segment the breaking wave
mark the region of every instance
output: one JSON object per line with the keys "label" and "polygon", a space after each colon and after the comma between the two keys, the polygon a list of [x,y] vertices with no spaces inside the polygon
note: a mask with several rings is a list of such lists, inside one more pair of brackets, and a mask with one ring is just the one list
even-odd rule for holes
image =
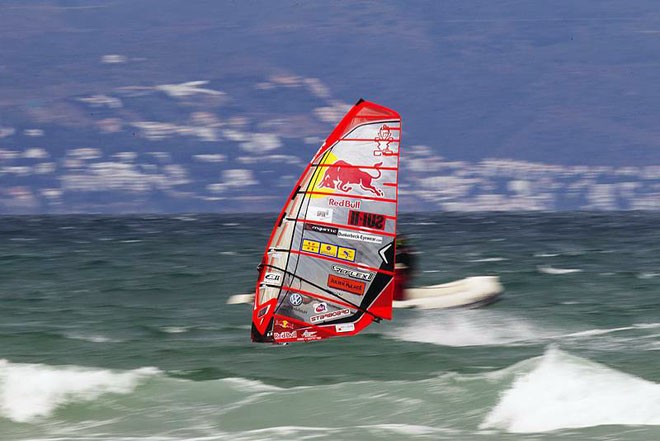
{"label": "breaking wave", "polygon": [[38,364],[23,364],[11,363],[5,360],[0,360],[0,415],[16,422],[28,422],[40,417],[50,416],[56,408],[71,402],[82,401],[92,401],[104,394],[130,394],[142,379],[158,372],[155,368],[145,368],[124,372],[114,372],[109,370],[77,367],[56,367]]}
{"label": "breaking wave", "polygon": [[[506,368],[478,374],[445,373],[428,379],[387,381],[363,381],[307,386],[281,387],[246,378],[229,378],[199,382],[172,378],[153,368],[119,371],[71,366],[58,367],[2,361],[0,368],[0,431],[8,434],[23,432],[33,426],[36,434],[44,432],[67,439],[91,439],[102,428],[108,439],[162,439],[175,440],[197,438],[218,440],[295,439],[398,439],[402,436],[418,439],[454,440],[480,429],[486,439],[501,432],[518,433],[539,433],[565,429],[578,429],[606,425],[660,425],[660,385],[551,347],[543,355],[522,361]],[[21,432],[12,432],[6,421],[20,425]]]}
{"label": "breaking wave", "polygon": [[481,428],[494,428],[516,433],[544,432],[570,428],[581,428],[605,425],[660,425],[660,385],[579,357],[573,356],[551,347],[531,371],[519,373],[511,385],[501,394],[498,402],[482,423]]}

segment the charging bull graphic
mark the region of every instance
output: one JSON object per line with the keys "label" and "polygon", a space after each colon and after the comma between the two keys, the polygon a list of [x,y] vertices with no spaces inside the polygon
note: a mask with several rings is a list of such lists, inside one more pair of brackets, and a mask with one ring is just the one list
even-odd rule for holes
{"label": "charging bull graphic", "polygon": [[379,130],[377,136],[373,139],[377,143],[376,150],[373,151],[374,156],[391,156],[396,154],[396,152],[390,149],[390,143],[397,142],[392,135],[391,129],[388,125],[384,124]]}
{"label": "charging bull graphic", "polygon": [[364,190],[372,193],[377,196],[383,196],[383,192],[373,184],[373,181],[379,179],[382,175],[378,167],[382,166],[382,162],[375,164],[377,175],[374,176],[363,170],[342,160],[338,160],[331,166],[327,168],[323,177],[319,184],[319,188],[325,188],[336,189],[342,192],[348,193],[357,185]]}

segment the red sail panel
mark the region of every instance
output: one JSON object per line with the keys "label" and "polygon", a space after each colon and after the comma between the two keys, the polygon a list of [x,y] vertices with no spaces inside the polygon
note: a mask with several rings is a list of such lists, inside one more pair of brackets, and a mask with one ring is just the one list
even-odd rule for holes
{"label": "red sail panel", "polygon": [[277,343],[318,340],[331,337],[355,335],[375,320],[391,319],[394,284],[394,244],[397,216],[399,157],[401,122],[398,113],[385,107],[361,100],[346,114],[321,147],[301,176],[279,216],[263,256],[256,291],[252,322],[252,341]]}

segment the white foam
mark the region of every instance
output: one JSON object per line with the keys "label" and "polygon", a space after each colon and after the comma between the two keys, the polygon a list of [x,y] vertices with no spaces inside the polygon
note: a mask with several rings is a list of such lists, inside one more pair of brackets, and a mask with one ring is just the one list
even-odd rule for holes
{"label": "white foam", "polygon": [[[361,429],[381,437],[385,434],[391,434],[408,437],[413,436],[426,436],[441,433],[458,434],[460,430],[419,425],[389,423],[391,424],[358,425],[351,428],[347,435],[354,436],[354,429]],[[259,439],[275,439],[272,436],[280,436],[289,437],[289,439],[308,439],[317,438],[314,434],[321,433],[327,435],[334,433],[338,435],[347,428],[340,427],[304,426],[277,426],[243,432],[242,435],[259,435]],[[268,434],[268,438],[263,436]],[[344,439],[340,435],[339,439]]]}
{"label": "white foam", "polygon": [[515,380],[509,389],[502,394],[498,403],[487,416],[480,428],[485,429],[494,428],[516,433],[548,432],[561,429],[589,427],[603,425],[660,425],[660,385],[610,368],[593,362],[569,355],[552,347],[546,353],[535,368]]}
{"label": "white foam", "polygon": [[266,384],[257,380],[252,380],[244,378],[238,377],[229,377],[221,380],[223,382],[228,384],[238,390],[245,392],[257,393],[262,392],[270,392],[284,390],[276,386]]}
{"label": "white foam", "polygon": [[552,275],[561,275],[565,274],[578,273],[583,271],[581,269],[567,268],[556,268],[549,266],[538,266],[537,269],[539,272]]}
{"label": "white foam", "polygon": [[96,343],[113,343],[120,342],[120,340],[115,339],[101,335],[74,333],[70,333],[64,334],[66,338],[77,340],[81,340]]}
{"label": "white foam", "polygon": [[29,422],[37,418],[50,416],[57,407],[72,402],[93,400],[106,393],[126,394],[132,392],[143,377],[156,374],[158,370],[154,368],[145,368],[124,372],[115,372],[107,370],[73,366],[59,367],[36,364],[23,364],[11,363],[5,360],[0,360],[0,416],[19,422]]}
{"label": "white foam", "polygon": [[633,325],[628,327],[624,327],[605,329],[593,329],[584,331],[576,332],[564,335],[564,337],[585,337],[596,336],[625,331],[637,329]]}
{"label": "white foam", "polygon": [[550,331],[539,329],[521,318],[490,311],[476,309],[461,311],[457,310],[445,311],[436,311],[427,314],[402,328],[389,333],[391,337],[401,340],[436,344],[454,347],[510,344],[533,340],[549,338],[553,335]]}
{"label": "white foam", "polygon": [[166,333],[176,334],[179,333],[184,333],[189,331],[189,328],[185,327],[169,326],[170,327],[165,327],[161,328],[162,331]]}
{"label": "white foam", "polygon": [[[635,330],[641,330],[652,329],[660,327],[660,323],[642,323],[640,324],[634,324],[631,326],[612,328],[600,328],[587,330],[583,331],[575,332],[563,335],[562,337],[584,337],[604,335],[608,334],[621,332]],[[646,338],[644,337],[635,337],[638,338]]]}
{"label": "white foam", "polygon": [[508,258],[498,257],[491,257],[489,258],[483,258],[470,260],[468,261],[474,263],[487,262],[494,262],[505,261],[509,260]]}
{"label": "white foam", "polygon": [[420,425],[388,423],[390,424],[382,424],[363,426],[357,426],[355,428],[366,429],[377,434],[381,432],[390,432],[398,435],[411,436],[417,436],[430,435],[438,433],[448,433],[455,434],[460,433],[458,430],[445,428],[439,428]]}

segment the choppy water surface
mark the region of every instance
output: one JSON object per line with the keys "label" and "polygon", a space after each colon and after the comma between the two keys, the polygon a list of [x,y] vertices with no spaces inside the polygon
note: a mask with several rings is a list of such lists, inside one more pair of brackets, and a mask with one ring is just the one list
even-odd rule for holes
{"label": "choppy water surface", "polygon": [[485,309],[438,311],[397,310],[393,321],[374,325],[357,337],[277,347],[249,343],[250,306],[224,304],[229,295],[251,290],[274,215],[217,216],[213,215],[108,217],[104,216],[0,217],[0,440],[302,440],[427,440],[660,440],[660,233],[657,228],[660,213],[541,214],[405,215],[399,227],[417,245],[421,269],[417,284],[439,283],[472,275],[498,274],[506,290],[501,301]]}

